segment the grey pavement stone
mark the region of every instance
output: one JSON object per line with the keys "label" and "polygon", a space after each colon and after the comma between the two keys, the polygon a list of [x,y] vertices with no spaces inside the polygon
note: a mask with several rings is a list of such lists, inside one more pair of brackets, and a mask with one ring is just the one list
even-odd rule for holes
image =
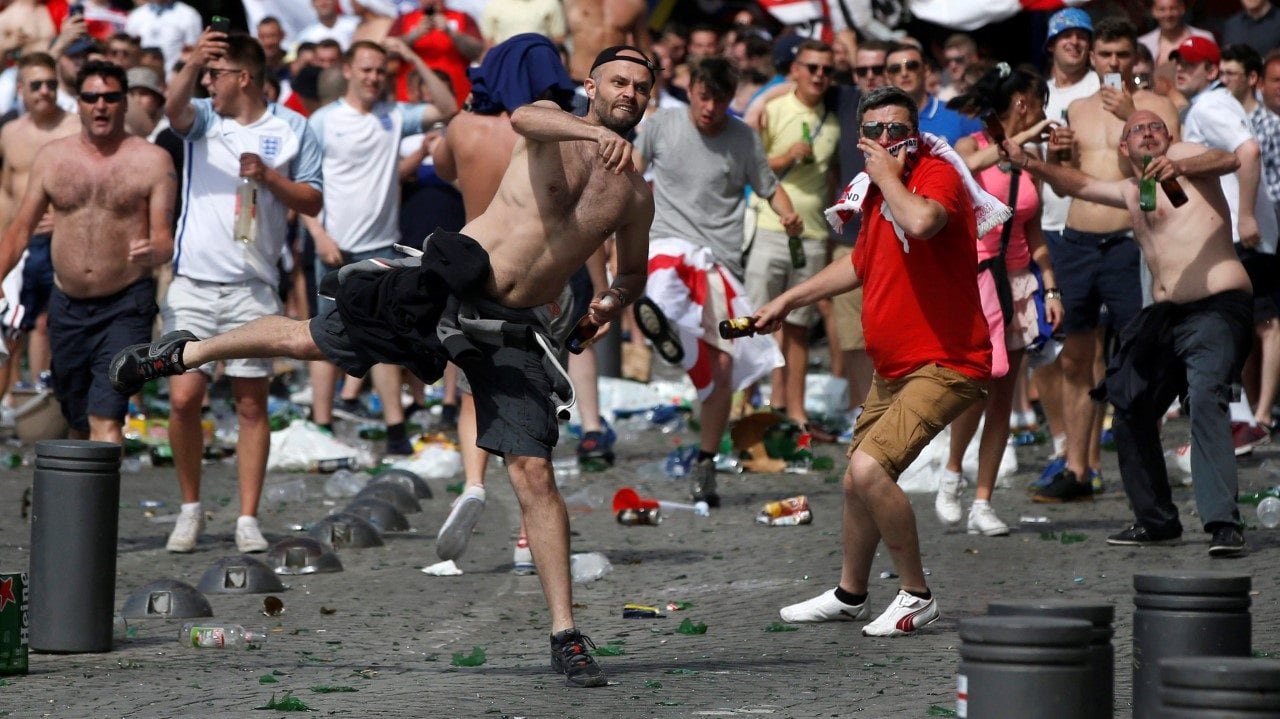
{"label": "grey pavement stone", "polygon": [[[599,582],[574,586],[578,626],[600,645],[621,641],[622,655],[600,658],[613,684],[597,690],[570,689],[549,669],[548,620],[537,577],[515,577],[508,572],[519,509],[499,463],[489,467],[489,505],[461,565],[463,577],[430,578],[417,570],[435,561],[432,539],[452,497],[437,480],[423,513],[410,516],[414,532],[390,536],[386,547],[340,552],[344,573],[285,577],[284,614],[272,619],[261,614],[262,596],[209,595],[217,620],[267,630],[270,638],[260,651],[189,650],[177,646],[178,621],[135,621],[136,636],[105,655],[32,655],[31,673],[0,686],[0,717],[262,717],[291,715],[253,710],[289,690],[323,715],[362,717],[595,717],[822,716],[925,717],[931,706],[954,708],[959,618],[984,613],[988,601],[1052,597],[1110,601],[1116,605],[1116,714],[1129,714],[1132,575],[1137,571],[1181,567],[1230,569],[1254,576],[1254,649],[1280,651],[1273,633],[1280,625],[1274,570],[1280,533],[1254,528],[1247,533],[1252,553],[1241,560],[1210,560],[1194,519],[1183,516],[1189,534],[1181,546],[1135,550],[1105,546],[1105,536],[1127,525],[1128,515],[1112,453],[1103,453],[1109,492],[1091,505],[1037,506],[1022,489],[1042,468],[1045,447],[1022,448],[1015,488],[997,490],[994,506],[1016,530],[1009,538],[988,538],[942,528],[932,514],[932,495],[912,495],[931,586],[941,602],[942,619],[911,638],[877,639],[860,637],[860,622],[800,626],[796,632],[765,632],[781,606],[823,592],[838,580],[841,450],[830,446],[818,450],[838,460],[835,473],[721,476],[722,507],[707,520],[676,512],[658,527],[620,527],[606,506],[616,488],[637,482],[635,468],[670,449],[672,437],[654,432],[618,449],[618,467],[606,473],[584,475],[569,491],[586,485],[607,503],[603,510],[571,513],[574,551],[603,551],[614,570]],[[235,553],[232,537],[236,511],[234,465],[206,464],[204,499],[213,516],[204,539],[192,555],[171,555],[162,548],[170,525],[151,523],[137,502],[162,498],[161,514],[177,511],[178,491],[171,469],[150,469],[123,477],[116,604],[147,581],[167,576],[194,584],[215,558]],[[19,517],[20,497],[33,475],[28,467],[0,474],[0,571],[26,568],[28,526]],[[816,519],[810,526],[770,528],[753,523],[763,501],[807,493]],[[290,536],[289,524],[316,520],[334,508],[317,499],[299,505],[263,506],[262,527],[270,539]],[[653,621],[621,619],[624,602],[662,603],[689,600],[693,607]],[[876,578],[891,565],[882,550],[872,573],[871,605],[878,613],[893,596],[897,581]],[[1266,446],[1242,461],[1242,491],[1258,489],[1269,483],[1258,463],[1279,451]],[[643,494],[683,501],[684,482],[638,484]],[[476,669],[451,667],[451,655],[483,646],[489,661]],[[705,636],[685,636],[674,631],[685,616],[709,625]],[[1043,529],[1084,534],[1086,540],[1071,544],[1040,537]],[[1047,515],[1049,526],[1016,526],[1021,515]],[[1186,438],[1185,421],[1167,429],[1169,447]],[[353,686],[354,693],[312,693],[320,685]],[[1191,507],[1190,489],[1178,488],[1179,506]],[[260,684],[258,678],[275,673],[276,683]]]}

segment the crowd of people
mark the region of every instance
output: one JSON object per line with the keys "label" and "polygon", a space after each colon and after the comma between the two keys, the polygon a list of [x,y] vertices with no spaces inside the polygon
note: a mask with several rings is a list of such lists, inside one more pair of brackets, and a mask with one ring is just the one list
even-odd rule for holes
{"label": "crowd of people", "polygon": [[[1159,433],[1165,417],[1190,414],[1190,463],[1199,521],[1214,557],[1245,553],[1235,458],[1270,440],[1280,367],[1276,253],[1280,221],[1280,13],[1266,0],[1251,0],[1216,33],[1187,25],[1182,0],[1153,0],[1147,35],[1128,19],[1069,7],[1046,17],[1045,68],[1007,62],[962,33],[928,45],[889,27],[852,27],[844,0],[831,0],[831,26],[780,27],[753,7],[696,27],[652,27],[643,0],[311,1],[311,8],[244,2],[248,33],[173,0],[145,3],[126,14],[98,1],[58,8],[35,0],[14,0],[0,14],[0,48],[17,60],[0,75],[0,319],[4,334],[0,395],[17,382],[49,384],[75,436],[120,443],[128,404],[146,382],[168,376],[170,440],[183,503],[167,550],[192,552],[205,526],[199,491],[209,379],[228,376],[235,403],[240,504],[234,540],[244,553],[268,549],[256,518],[270,443],[266,407],[275,357],[309,361],[312,422],[330,433],[335,420],[368,419],[361,379],[380,397],[389,457],[412,453],[406,423],[423,400],[423,384],[445,382],[445,421],[456,425],[467,481],[436,539],[441,559],[460,557],[484,509],[487,456],[501,455],[523,511],[513,567],[539,576],[551,613],[552,666],[578,686],[606,683],[572,617],[567,518],[549,462],[566,409],[577,401],[583,429],[578,458],[611,465],[615,438],[599,408],[594,340],[622,323],[626,374],[645,380],[653,352],[685,369],[699,396],[699,451],[689,473],[690,498],[719,506],[715,458],[739,395],[770,382],[759,403],[822,441],[847,443],[840,580],[834,589],[780,610],[787,622],[867,619],[870,561],[884,540],[901,589],[864,635],[905,636],[940,616],[921,565],[915,513],[896,480],[943,428],[951,427],[951,446],[933,508],[945,526],[965,520],[963,494],[974,485],[965,528],[971,535],[1008,535],[993,489],[1011,429],[1047,425],[1054,452],[1034,488],[1034,502],[1084,502],[1107,490],[1099,454],[1108,421],[1135,522],[1107,540],[1127,547],[1181,540]],[[828,342],[831,372],[849,381],[848,431],[821,425],[804,410],[811,342],[820,334]],[[745,317],[752,334],[728,340],[718,325]],[[966,478],[961,459],[976,438],[979,470]],[[566,337],[577,329],[582,341],[565,360]]]}

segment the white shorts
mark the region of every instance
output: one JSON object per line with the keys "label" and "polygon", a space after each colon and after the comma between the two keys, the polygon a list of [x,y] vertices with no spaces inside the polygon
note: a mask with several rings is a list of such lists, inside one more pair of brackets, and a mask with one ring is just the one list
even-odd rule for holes
{"label": "white shorts", "polygon": [[[231,283],[219,283],[194,280],[184,276],[175,276],[160,307],[164,331],[189,330],[201,340],[221,334],[264,316],[281,313],[282,307],[276,288],[259,280]],[[227,376],[243,378],[262,378],[272,376],[273,358],[260,359],[234,359],[225,362]],[[207,374],[212,374],[214,363],[208,363],[198,368]]]}
{"label": "white shorts", "polygon": [[[757,229],[747,260],[745,270],[745,289],[753,306],[759,308],[789,289],[808,279],[826,266],[826,249],[825,242],[805,238],[801,243],[806,257],[806,266],[802,268],[792,267],[788,236],[783,233]],[[791,310],[785,323],[811,328],[819,321],[820,315],[815,304]]]}

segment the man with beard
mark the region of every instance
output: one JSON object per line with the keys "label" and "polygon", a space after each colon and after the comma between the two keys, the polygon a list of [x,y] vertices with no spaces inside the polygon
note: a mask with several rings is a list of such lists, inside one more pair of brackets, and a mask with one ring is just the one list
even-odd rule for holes
{"label": "man with beard", "polygon": [[118,391],[129,393],[153,376],[179,374],[187,367],[221,359],[283,356],[308,360],[328,359],[358,377],[378,362],[400,363],[429,383],[438,379],[450,359],[468,375],[477,406],[478,446],[503,457],[517,495],[552,622],[552,667],[576,686],[604,686],[605,676],[588,651],[589,640],[574,626],[569,561],[568,517],[553,478],[550,456],[558,437],[557,416],[571,390],[553,351],[562,335],[551,322],[561,315],[569,278],[611,233],[617,237],[618,272],[610,288],[593,299],[588,313],[599,337],[622,309],[643,292],[647,273],[648,232],[655,212],[651,192],[632,164],[633,147],[622,137],[638,124],[655,82],[655,66],[636,48],[616,45],[599,53],[585,88],[593,104],[586,118],[578,118],[543,100],[513,111],[511,123],[520,137],[491,205],[458,233],[436,232],[427,240],[424,257],[394,262],[371,260],[344,268],[337,283],[320,289],[335,296],[336,308],[308,322],[271,315],[202,342],[186,331],[169,333],[153,344],[129,348],[112,362],[112,375]]}
{"label": "man with beard", "polygon": [[124,131],[127,82],[124,70],[113,64],[93,61],[83,66],[76,83],[82,132],[48,143],[35,157],[22,201],[0,244],[0,277],[16,265],[36,225],[52,209],[51,257],[56,283],[50,298],[49,324],[54,389],[74,435],[119,444],[128,398],[110,391],[105,371],[112,356],[122,348],[150,337],[156,310],[152,269],[172,256],[171,216],[177,175],[166,152]]}
{"label": "man with beard", "polygon": [[[1134,177],[1161,181],[1153,211],[1140,208],[1139,182],[1132,178],[1108,182],[1069,168],[1042,163],[1008,140],[1002,146],[1014,164],[1055,186],[1057,192],[1126,211],[1133,221],[1134,234],[1153,276],[1153,304],[1143,309],[1125,330],[1103,386],[1108,400],[1116,407],[1114,422],[1122,480],[1137,522],[1106,540],[1112,545],[1147,546],[1177,543],[1183,531],[1171,494],[1159,436],[1160,420],[1173,398],[1185,392],[1190,404],[1193,482],[1199,521],[1212,536],[1208,553],[1213,557],[1242,555],[1246,550],[1236,498],[1238,479],[1227,405],[1251,341],[1253,304],[1250,280],[1233,249],[1231,212],[1218,178],[1237,169],[1240,161],[1232,153],[1185,142],[1175,144],[1165,121],[1153,111],[1137,110],[1124,123],[1120,148]],[[1172,181],[1181,187],[1188,200],[1180,208],[1172,205],[1163,187]],[[1153,158],[1144,169],[1143,157]]]}

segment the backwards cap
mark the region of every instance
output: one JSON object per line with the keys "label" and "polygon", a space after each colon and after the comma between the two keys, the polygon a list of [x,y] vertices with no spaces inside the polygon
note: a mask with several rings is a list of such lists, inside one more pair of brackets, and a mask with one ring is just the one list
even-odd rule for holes
{"label": "backwards cap", "polygon": [[[604,49],[597,55],[591,67],[591,72],[601,65],[614,61],[626,61],[635,63],[643,66],[650,71],[651,79],[656,80],[656,75],[658,68],[656,64],[647,58],[643,51],[636,47],[629,45],[616,45]],[[641,57],[620,54],[625,51],[632,51]]]}

